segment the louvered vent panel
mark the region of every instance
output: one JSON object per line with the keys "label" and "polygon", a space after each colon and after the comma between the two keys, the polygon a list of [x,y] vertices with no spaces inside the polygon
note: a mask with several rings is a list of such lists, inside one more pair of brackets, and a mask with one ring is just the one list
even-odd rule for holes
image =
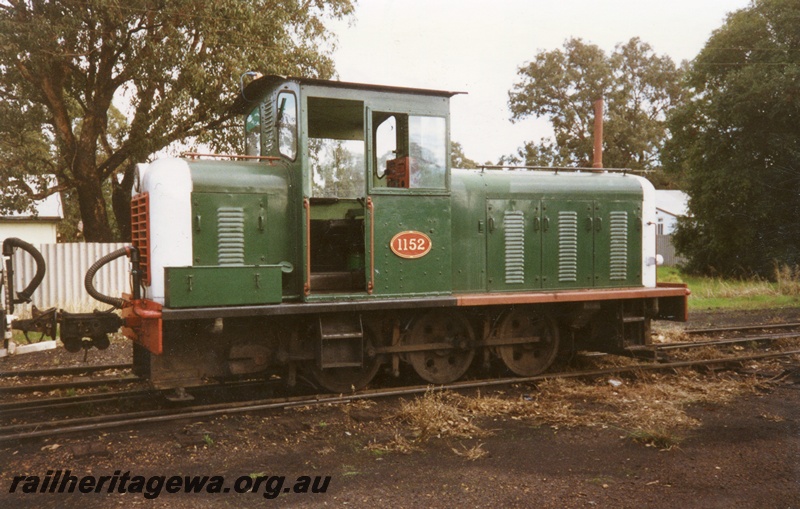
{"label": "louvered vent panel", "polygon": [[244,232],[244,210],[240,207],[220,207],[217,211],[218,257],[218,265],[244,265],[244,251],[245,247]]}
{"label": "louvered vent panel", "polygon": [[524,225],[524,211],[505,211],[503,222],[505,235],[505,284],[523,284],[525,276],[524,265],[524,246],[525,242]]}
{"label": "louvered vent panel", "polygon": [[577,282],[578,273],[578,213],[575,211],[561,211],[558,215],[558,237],[559,247],[558,282]]}
{"label": "louvered vent panel", "polygon": [[610,280],[614,281],[627,280],[628,237],[628,213],[624,211],[610,212]]}

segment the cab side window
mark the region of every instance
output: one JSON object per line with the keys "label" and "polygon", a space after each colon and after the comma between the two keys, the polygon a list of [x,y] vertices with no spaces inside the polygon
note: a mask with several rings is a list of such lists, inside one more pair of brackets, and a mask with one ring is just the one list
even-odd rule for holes
{"label": "cab side window", "polygon": [[446,128],[445,119],[440,117],[409,116],[409,155],[412,162],[411,167],[410,188],[440,189],[445,187],[446,163]]}
{"label": "cab side window", "polygon": [[261,134],[261,123],[260,106],[253,109],[247,116],[245,120],[245,153],[249,156],[261,156],[261,142],[260,138]]}
{"label": "cab side window", "polygon": [[417,116],[397,113],[377,112],[373,114],[374,168],[373,186],[378,187],[417,189],[444,189],[446,185],[446,120],[442,117]]}
{"label": "cab side window", "polygon": [[[398,134],[398,120],[396,115],[376,113],[373,117],[373,126],[375,126],[375,132],[373,137],[375,146],[373,152],[375,160],[373,162],[375,170],[373,181],[373,186],[380,187],[395,186],[397,179],[394,174],[394,162],[398,157],[398,144],[400,136]],[[387,180],[387,173],[390,175]],[[391,170],[388,166],[392,166]]]}
{"label": "cab side window", "polygon": [[291,160],[295,160],[297,153],[297,101],[295,95],[289,92],[281,92],[277,98],[277,116],[278,138],[278,148],[281,155]]}

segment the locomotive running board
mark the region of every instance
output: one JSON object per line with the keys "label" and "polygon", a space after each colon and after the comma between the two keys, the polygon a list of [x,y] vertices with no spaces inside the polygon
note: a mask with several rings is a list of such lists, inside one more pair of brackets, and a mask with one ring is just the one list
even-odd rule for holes
{"label": "locomotive running board", "polygon": [[186,309],[162,308],[162,319],[166,321],[218,317],[223,318],[253,316],[279,316],[324,313],[347,312],[347,311],[358,312],[368,311],[446,307],[453,307],[457,305],[456,297],[448,296],[446,297],[437,297],[403,298],[399,299],[389,298],[372,298],[361,300],[353,300],[334,302],[327,301],[323,302],[291,303],[268,305],[235,306],[192,308]]}
{"label": "locomotive running board", "polygon": [[429,308],[452,307],[460,306],[465,307],[551,303],[560,303],[651,298],[658,298],[662,308],[670,308],[668,313],[660,313],[661,317],[685,321],[686,303],[689,291],[685,284],[660,284],[654,288],[632,288],[562,291],[538,291],[522,292],[465,294],[446,296],[394,299],[390,298],[371,298],[360,300],[314,302],[281,304],[191,308],[178,309],[165,307],[162,311],[162,319],[166,321],[174,321],[214,317],[223,318],[265,316],[281,316],[307,314]]}
{"label": "locomotive running board", "polygon": [[613,300],[658,299],[659,311],[655,318],[678,321],[688,321],[688,297],[691,293],[686,284],[678,283],[660,283],[654,288],[629,288],[589,290],[591,289],[578,290],[530,292],[466,294],[457,296],[459,306],[519,305],[524,304],[546,304],[580,302],[593,302]]}
{"label": "locomotive running board", "polygon": [[457,296],[459,306],[507,305],[520,304],[555,303],[637,299],[642,298],[685,297],[689,294],[686,285],[678,286],[659,286],[655,288],[629,288],[593,290],[589,289],[570,291],[553,291],[494,293],[464,294]]}

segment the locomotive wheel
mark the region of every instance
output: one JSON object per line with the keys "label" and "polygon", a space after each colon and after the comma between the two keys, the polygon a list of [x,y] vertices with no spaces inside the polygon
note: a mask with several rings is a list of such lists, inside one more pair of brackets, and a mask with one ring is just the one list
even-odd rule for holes
{"label": "locomotive wheel", "polygon": [[363,366],[359,368],[352,367],[330,368],[320,369],[316,363],[312,363],[310,369],[311,374],[319,385],[326,390],[335,393],[350,393],[363,389],[370,383],[377,373],[381,364],[380,356],[369,358],[366,354],[376,342],[376,337],[370,327],[364,327],[365,338],[364,345],[365,356]]}
{"label": "locomotive wheel", "polygon": [[520,376],[533,376],[544,372],[554,362],[558,349],[559,340],[558,333],[558,328],[554,320],[549,316],[536,313],[524,308],[514,308],[504,316],[498,331],[498,336],[503,339],[512,339],[530,337],[539,339],[534,342],[517,344],[497,347],[497,353],[509,370]]}
{"label": "locomotive wheel", "polygon": [[438,343],[452,344],[452,348],[414,352],[408,354],[407,359],[419,376],[426,381],[435,384],[444,384],[452,382],[460,378],[468,369],[474,357],[474,332],[469,322],[460,313],[438,310],[427,313],[415,321],[407,337],[407,344],[420,345]]}

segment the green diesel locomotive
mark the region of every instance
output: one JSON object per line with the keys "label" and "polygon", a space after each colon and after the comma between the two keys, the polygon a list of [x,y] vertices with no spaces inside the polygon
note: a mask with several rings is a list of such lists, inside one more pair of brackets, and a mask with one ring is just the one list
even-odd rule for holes
{"label": "green diesel locomotive", "polygon": [[292,384],[299,371],[310,374],[323,389],[340,392],[364,388],[382,367],[396,374],[407,364],[427,383],[442,384],[459,379],[476,360],[489,363],[498,358],[512,372],[526,377],[547,370],[560,349],[588,349],[619,352],[641,349],[650,342],[650,319],[685,320],[687,289],[656,284],[654,189],[646,179],[625,172],[509,169],[451,170],[449,92],[268,76],[250,82],[233,108],[243,117],[246,156],[209,156],[190,153],[179,159],[163,159],[139,167],[132,204],[133,244],[138,249],[141,289],[121,299],[126,333],[135,341],[134,370],[162,389],[194,386],[209,378],[252,373],[279,374]]}

